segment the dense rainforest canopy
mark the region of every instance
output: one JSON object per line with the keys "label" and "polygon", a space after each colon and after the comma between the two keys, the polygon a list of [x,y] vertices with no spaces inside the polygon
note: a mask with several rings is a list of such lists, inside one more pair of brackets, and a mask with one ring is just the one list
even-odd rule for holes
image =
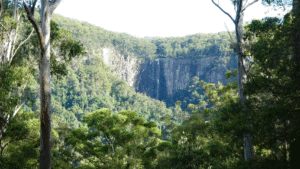
{"label": "dense rainforest canopy", "polygon": [[[296,168],[300,142],[299,85],[300,56],[295,54],[297,42],[294,37],[300,35],[299,15],[289,11],[282,20],[277,18],[265,18],[261,20],[255,20],[244,26],[244,54],[251,56],[244,68],[247,74],[247,78],[244,89],[247,96],[245,102],[240,101],[237,69],[225,73],[228,83],[224,84],[220,82],[216,84],[208,83],[196,77],[190,80],[190,86],[177,94],[178,101],[168,109],[165,103],[148,97],[144,94],[138,93],[125,82],[115,77],[98,54],[100,47],[114,47],[124,55],[131,55],[140,59],[149,59],[165,57],[176,58],[194,58],[235,55],[237,42],[229,38],[233,33],[197,34],[184,37],[162,38],[136,38],[127,34],[111,32],[95,26],[56,15],[52,16],[50,42],[52,47],[50,61],[52,100],[51,156],[51,168],[96,168],[156,168],[251,169],[268,169]],[[0,130],[0,168],[39,168],[40,143],[40,124],[41,120],[39,90],[39,43],[38,36],[26,18],[23,10],[19,8],[20,19],[13,17],[15,6],[13,1],[1,0],[0,23],[0,46]],[[244,131],[251,133],[255,155],[254,159],[244,160]],[[10,37],[17,37],[13,41]]]}

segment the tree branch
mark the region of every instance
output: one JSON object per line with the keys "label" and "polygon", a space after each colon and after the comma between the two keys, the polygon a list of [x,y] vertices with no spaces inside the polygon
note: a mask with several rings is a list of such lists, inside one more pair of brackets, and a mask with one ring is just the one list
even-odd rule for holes
{"label": "tree branch", "polygon": [[12,18],[16,19],[15,18],[17,14],[18,6],[18,0],[14,0],[14,7],[12,17]]}
{"label": "tree branch", "polygon": [[[34,28],[37,33],[40,43],[41,52],[44,53],[45,50],[44,43],[45,45],[44,41],[45,41],[41,30],[38,24],[38,23],[34,17],[34,13],[31,12],[34,11],[35,6],[32,6],[30,10],[25,3],[24,1],[23,5],[27,14],[27,17],[32,24]],[[37,0],[35,0],[33,5],[35,5],[35,4]]]}
{"label": "tree branch", "polygon": [[235,20],[231,17],[231,15],[222,9],[219,5],[214,2],[214,0],[211,0],[215,6],[216,6],[223,12],[228,16],[229,16],[229,17],[235,24]]}
{"label": "tree branch", "polygon": [[14,118],[14,117],[22,106],[24,105],[27,100],[26,98],[21,104],[19,107],[16,106],[12,117],[10,117],[9,113],[5,121],[5,124],[1,127],[0,131],[1,129],[0,136],[0,140],[2,139],[3,135],[6,131],[8,126],[8,124],[10,121],[10,119]]}
{"label": "tree branch", "polygon": [[255,3],[259,1],[260,0],[255,0],[251,3],[249,3],[245,8],[244,6],[244,10],[243,8],[241,12],[243,12],[249,7]]}
{"label": "tree branch", "polygon": [[224,25],[225,25],[228,35],[229,33],[230,38],[232,43],[235,43],[234,39],[231,35],[227,26],[225,22]]}
{"label": "tree branch", "polygon": [[11,118],[14,118],[17,113],[20,109],[25,103],[27,101],[27,97],[21,104],[20,106],[16,106],[15,109],[15,110]]}
{"label": "tree branch", "polygon": [[50,2],[50,13],[52,14],[57,7],[61,2],[63,0],[54,0]]}
{"label": "tree branch", "polygon": [[7,145],[11,143],[11,140],[9,141],[2,147],[1,148],[1,157],[3,155],[3,151]]}
{"label": "tree branch", "polygon": [[34,16],[35,4],[36,6],[37,0],[35,0],[33,3],[31,10],[32,15]]}
{"label": "tree branch", "polygon": [[22,42],[21,42],[13,54],[12,57],[14,57],[19,48],[28,40],[29,40],[30,36],[31,37],[34,30],[33,28],[30,34],[27,38],[28,39],[26,39]]}

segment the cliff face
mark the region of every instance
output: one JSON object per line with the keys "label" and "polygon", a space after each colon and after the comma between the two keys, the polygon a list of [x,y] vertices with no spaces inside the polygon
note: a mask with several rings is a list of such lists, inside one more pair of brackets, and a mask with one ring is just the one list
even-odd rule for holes
{"label": "cliff face", "polygon": [[139,92],[145,92],[149,96],[156,99],[160,100],[164,100],[168,97],[173,97],[177,89],[184,89],[188,86],[191,79],[196,76],[201,80],[211,83],[226,82],[225,77],[225,73],[228,69],[224,66],[216,67],[215,63],[217,59],[215,56],[215,58],[193,59],[173,59],[165,58],[157,59],[153,61],[148,61],[140,65],[140,72],[136,78],[136,90]]}
{"label": "cliff face", "polygon": [[133,57],[129,56],[124,56],[120,54],[117,50],[110,48],[103,48],[102,51],[102,56],[104,63],[110,67],[113,74],[117,76],[121,79],[127,82],[130,87],[134,87],[135,85],[136,77],[138,74],[140,70],[140,67],[141,61]]}
{"label": "cliff face", "polygon": [[142,62],[132,57],[127,57],[114,53],[115,51],[108,49],[103,49],[103,58],[106,64],[110,66],[113,73],[128,83],[131,87],[135,87],[136,91],[144,93],[153,98],[160,100],[166,100],[167,97],[173,97],[177,89],[183,89],[188,87],[190,79],[196,76],[198,76],[200,80],[211,83],[218,83],[218,81],[226,84],[225,71],[235,68],[236,62],[235,58],[231,58],[228,60],[224,59],[220,63],[220,57],[214,57],[199,59],[179,59],[163,58],[152,60]]}

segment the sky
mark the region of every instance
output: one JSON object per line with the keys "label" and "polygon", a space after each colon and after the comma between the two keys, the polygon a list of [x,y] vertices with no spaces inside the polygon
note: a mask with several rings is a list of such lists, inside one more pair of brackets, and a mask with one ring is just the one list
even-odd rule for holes
{"label": "sky", "polygon": [[[211,2],[211,0],[63,0],[54,12],[63,16],[81,21],[85,21],[92,24],[114,32],[124,32],[137,37],[180,37],[200,33],[214,33],[226,31],[225,23],[230,32],[234,30],[234,25],[230,18],[226,15]],[[277,16],[277,15],[281,16],[291,10],[291,7],[286,8],[286,12],[279,8],[278,7],[276,12],[270,7],[266,7],[262,5],[260,1],[251,6],[245,10],[244,21],[249,22],[253,19],[261,19],[267,16]],[[234,18],[235,18],[235,10],[230,0],[215,0],[215,2],[220,2],[220,6]],[[247,1],[251,2],[254,0],[249,0]]]}

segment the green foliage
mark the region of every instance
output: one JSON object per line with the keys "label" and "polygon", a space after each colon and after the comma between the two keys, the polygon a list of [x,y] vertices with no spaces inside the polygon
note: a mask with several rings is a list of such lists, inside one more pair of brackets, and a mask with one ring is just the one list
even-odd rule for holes
{"label": "green foliage", "polygon": [[235,81],[231,78],[233,78],[237,76],[237,69],[232,70],[234,71],[227,71],[225,75],[227,77],[225,78],[231,81]]}
{"label": "green foliage", "polygon": [[[299,113],[298,114],[299,88],[294,79],[298,79],[294,72],[298,65],[294,65],[291,59],[292,25],[290,14],[287,14],[282,22],[275,18],[267,18],[261,21],[254,21],[249,25],[246,26],[245,40],[251,41],[250,45],[246,49],[254,58],[252,62],[253,65],[248,72],[246,87],[246,92],[249,97],[244,104],[239,103],[238,86],[236,80],[237,70],[227,72],[226,77],[229,81],[225,86],[220,83],[216,85],[207,83],[201,81],[198,83],[202,88],[206,101],[201,101],[198,105],[190,104],[188,107],[193,110],[193,114],[185,121],[180,126],[176,126],[171,132],[172,147],[168,149],[158,149],[164,156],[158,160],[156,168],[287,168],[288,160],[292,155],[287,147],[289,142],[294,144],[295,140],[299,139],[299,129],[298,125]],[[256,158],[248,161],[244,162],[242,139],[245,131],[252,133],[254,147],[256,151]],[[211,107],[202,109],[199,108],[211,103]]]}
{"label": "green foliage", "polygon": [[227,32],[221,32],[217,34],[197,34],[183,37],[161,38],[137,38],[125,33],[117,33],[105,30],[102,28],[94,26],[85,22],[81,22],[65,18],[59,15],[54,14],[52,18],[60,26],[65,29],[69,30],[72,35],[76,40],[79,40],[88,47],[88,53],[99,52],[99,48],[108,47],[115,47],[121,54],[126,56],[130,55],[144,60],[148,59],[163,58],[191,58],[214,57],[218,56],[227,57],[231,57],[235,55],[229,47],[230,43],[230,39]]}
{"label": "green foliage", "polygon": [[227,145],[225,140],[221,139],[214,130],[216,130],[213,124],[204,120],[203,116],[204,110],[197,110],[194,114],[185,121],[184,121],[182,125],[175,127],[171,132],[171,136],[172,143],[161,143],[157,148],[158,152],[156,153],[160,155],[156,166],[154,168],[204,168],[215,167],[217,168],[223,165],[226,165],[226,159],[229,157],[234,157],[233,153],[234,148]]}
{"label": "green foliage", "polygon": [[[52,133],[52,159],[54,168],[218,168],[286,168],[288,163],[288,144],[299,138],[299,84],[295,83],[299,78],[295,72],[299,67],[292,61],[293,17],[288,13],[282,21],[276,18],[266,18],[262,20],[253,20],[250,24],[245,26],[246,53],[251,54],[254,58],[251,62],[252,66],[248,73],[246,88],[246,93],[249,97],[243,105],[239,102],[237,77],[237,70],[229,71],[225,73],[228,83],[209,84],[197,78],[192,79],[188,89],[177,92],[176,100],[172,100],[172,108],[166,108],[166,104],[137,93],[124,82],[112,75],[109,69],[97,55],[99,47],[115,47],[124,55],[131,55],[145,59],[160,57],[183,58],[192,58],[222,56],[216,64],[220,65],[235,53],[229,48],[229,38],[225,33],[213,34],[199,34],[178,38],[135,38],[127,34],[114,33],[88,24],[64,18],[55,14],[51,23],[51,44],[53,48],[51,55],[51,73],[55,81],[52,81],[53,126]],[[37,38],[35,34],[28,43],[22,47],[9,65],[0,65],[0,97],[1,122],[5,121],[5,117],[12,114],[19,101],[25,99],[29,100],[11,121],[0,142],[0,162],[2,168],[37,168],[39,152],[39,100],[37,95],[38,83],[37,63],[38,62]],[[242,138],[245,130],[253,134],[253,142],[256,153],[256,159],[245,162],[243,156],[243,143]],[[6,28],[13,29],[17,23],[10,17],[8,12],[1,17],[1,22]],[[30,34],[30,28],[25,21],[22,25],[22,40]],[[20,89],[27,81],[29,85],[21,93]],[[4,1],[7,9],[11,8],[11,2]],[[6,39],[5,34],[0,34],[0,40]],[[85,55],[81,59],[78,55]],[[84,47],[88,48],[86,54]]]}
{"label": "green foliage", "polygon": [[197,34],[184,37],[160,38],[152,38],[152,43],[156,44],[157,48],[156,53],[157,57],[186,58],[201,58],[205,57],[226,56],[233,56],[234,53],[229,49],[230,41],[229,37],[226,32],[221,32],[217,34]]}
{"label": "green foliage", "polygon": [[[293,21],[294,19],[290,12],[284,16],[284,20],[280,22],[276,19],[272,18],[267,18],[261,21],[255,21],[256,27],[251,26],[254,23],[250,23],[249,28],[254,27],[248,30],[248,34],[258,34],[259,36],[249,50],[253,54],[255,67],[249,74],[249,83],[248,81],[245,88],[247,93],[251,96],[248,101],[247,104],[248,111],[253,112],[249,115],[252,120],[252,124],[255,128],[254,143],[261,149],[265,148],[271,150],[273,160],[287,164],[287,159],[292,157],[287,157],[288,150],[283,146],[289,142],[299,139],[299,127],[297,127],[299,122],[299,115],[298,111],[299,107],[298,100],[299,102],[299,78],[296,74],[298,65],[293,62],[293,57],[299,57],[292,54],[293,38]],[[265,32],[270,33],[267,37]],[[249,39],[254,37],[246,37]]]}
{"label": "green foliage", "polygon": [[[22,88],[27,82],[31,83],[33,82],[33,78],[30,74],[30,68],[26,67],[23,67],[11,66],[7,64],[6,65],[0,66],[0,95],[1,93],[0,103],[1,117],[6,116],[8,114],[12,115],[13,112],[15,107],[20,104],[19,103],[20,98],[21,99],[30,98],[31,94],[32,94],[27,87],[25,91],[19,90],[18,92],[18,89]],[[21,96],[18,94],[23,93],[27,94],[27,96],[25,95]]]}
{"label": "green foliage", "polygon": [[[155,100],[141,94],[137,93],[123,81],[112,75],[107,66],[105,66],[102,59],[95,56],[85,60],[80,58],[72,60],[67,68],[68,74],[67,76],[56,82],[52,82],[52,96],[53,114],[58,116],[59,119],[65,121],[73,128],[82,126],[81,122],[84,115],[85,115],[89,112],[94,111],[100,108],[107,108],[111,110],[115,113],[125,110],[131,110],[136,112],[139,116],[148,121],[152,120],[159,123],[157,124],[162,127],[162,123],[158,119],[167,114],[171,115],[172,109],[166,107],[165,103]],[[37,100],[31,111],[35,111],[39,109],[39,100]]]}
{"label": "green foliage", "polygon": [[[40,120],[36,118],[34,112],[29,112],[23,113],[21,109],[15,117],[9,124],[7,130],[4,134],[0,142],[0,162],[1,168],[38,168],[39,163],[38,163],[40,143]],[[71,168],[69,164],[72,160],[72,150],[64,145],[63,140],[70,130],[65,123],[57,121],[54,115],[54,123],[60,123],[59,127],[55,127],[55,129],[52,129],[52,138],[51,142],[52,148],[52,161],[53,167],[58,168]]]}
{"label": "green foliage", "polygon": [[39,143],[39,121],[34,118],[33,112],[25,113],[20,112],[11,122],[6,132],[5,132],[1,141],[1,155],[0,159],[2,168],[18,168],[22,167],[29,168],[35,168],[39,165],[37,160],[39,155],[38,151]]}
{"label": "green foliage", "polygon": [[[199,85],[198,80],[199,82],[199,77],[196,76],[190,80],[189,85],[186,89],[177,90],[177,91],[175,94],[172,98],[172,99],[168,100],[168,106],[176,106],[176,104],[179,100],[181,109],[186,110],[188,107],[189,109],[189,104],[197,104],[205,99],[202,93],[202,87]],[[176,103],[175,101],[176,99]]]}
{"label": "green foliage", "polygon": [[111,47],[113,46],[119,50],[121,54],[126,56],[131,55],[141,58],[153,58],[156,50],[156,46],[148,40],[141,38],[136,38],[125,33],[116,33],[109,31],[105,30],[102,28],[94,26],[85,22],[81,22],[65,18],[59,15],[54,14],[52,19],[65,29],[69,30],[73,37],[77,40],[79,40],[88,47],[88,51],[90,54],[94,51],[98,51],[100,47]]}
{"label": "green foliage", "polygon": [[158,145],[160,139],[161,133],[154,122],[149,122],[145,123],[140,120],[136,124],[136,119],[141,119],[135,112],[131,111],[122,111],[117,114],[113,114],[111,110],[103,108],[87,115],[83,118],[83,122],[87,124],[88,128],[84,127],[73,129],[67,136],[65,140],[67,144],[72,146],[81,156],[77,159],[80,163],[78,167],[83,168],[143,168],[144,164],[147,160],[144,156],[150,148]]}

